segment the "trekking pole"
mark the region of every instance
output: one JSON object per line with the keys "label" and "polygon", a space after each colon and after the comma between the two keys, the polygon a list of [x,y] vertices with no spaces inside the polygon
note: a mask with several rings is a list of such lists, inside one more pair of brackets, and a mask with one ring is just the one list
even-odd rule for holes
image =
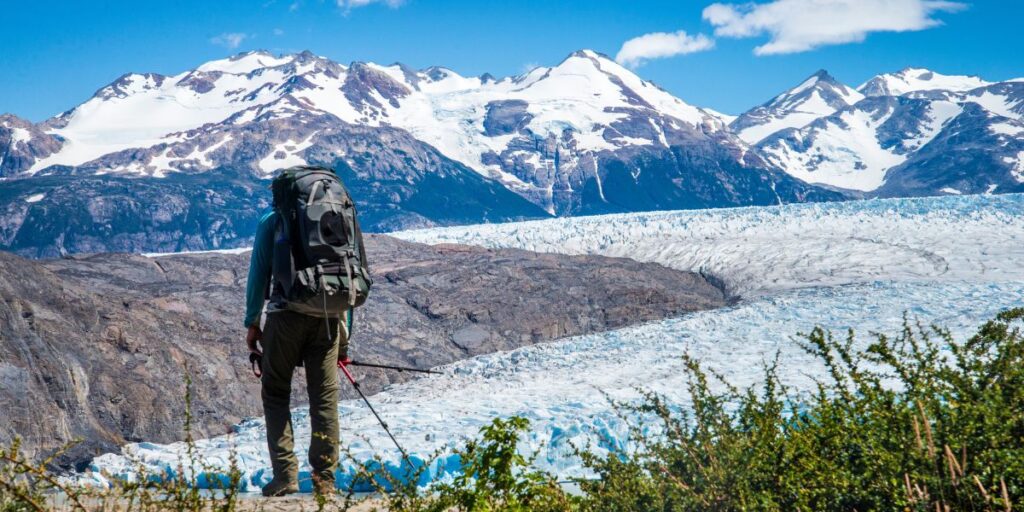
{"label": "trekking pole", "polygon": [[377,368],[395,370],[399,372],[413,372],[430,374],[441,375],[444,373],[438,371],[423,369],[408,367],[386,365],[356,361],[349,361],[347,365]]}
{"label": "trekking pole", "polygon": [[339,361],[338,366],[342,371],[370,410],[398,449],[399,449],[406,463],[407,463],[411,469],[413,465],[407,453],[391,432],[386,422],[380,416],[373,407],[370,402],[362,391],[359,384],[347,369],[345,364]]}

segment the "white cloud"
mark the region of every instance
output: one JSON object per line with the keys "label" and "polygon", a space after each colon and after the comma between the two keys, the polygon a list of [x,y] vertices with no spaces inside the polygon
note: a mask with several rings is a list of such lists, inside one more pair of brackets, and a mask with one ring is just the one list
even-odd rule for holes
{"label": "white cloud", "polygon": [[346,11],[376,3],[383,4],[391,8],[396,8],[400,7],[406,3],[406,0],[336,0],[338,6]]}
{"label": "white cloud", "polygon": [[245,39],[249,37],[248,34],[242,33],[223,33],[210,39],[210,42],[217,45],[223,46],[229,49],[237,49]]}
{"label": "white cloud", "polygon": [[285,34],[285,32],[283,29],[279,28],[274,28],[272,32],[274,36],[281,36]]}
{"label": "white cloud", "polygon": [[714,47],[714,41],[702,34],[691,36],[684,31],[678,31],[673,33],[661,32],[645,34],[626,41],[616,55],[616,61],[627,66],[636,67],[651,59],[663,58],[709,50]]}
{"label": "white cloud", "polygon": [[704,8],[703,18],[716,27],[715,35],[722,37],[744,38],[770,34],[769,42],[755,48],[754,54],[765,55],[804,52],[821,46],[863,41],[870,32],[895,32],[923,30],[942,24],[932,16],[939,12],[955,12],[967,7],[963,3],[941,0],[776,0],[766,3],[727,4],[716,3]]}

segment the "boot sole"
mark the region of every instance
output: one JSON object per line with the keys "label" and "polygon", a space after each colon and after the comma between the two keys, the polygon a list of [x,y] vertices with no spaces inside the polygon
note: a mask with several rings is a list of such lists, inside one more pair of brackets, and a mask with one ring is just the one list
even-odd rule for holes
{"label": "boot sole", "polygon": [[285,488],[275,492],[271,493],[263,492],[263,496],[268,498],[277,497],[281,497],[292,494],[295,494],[299,492],[299,490],[296,486],[291,488]]}

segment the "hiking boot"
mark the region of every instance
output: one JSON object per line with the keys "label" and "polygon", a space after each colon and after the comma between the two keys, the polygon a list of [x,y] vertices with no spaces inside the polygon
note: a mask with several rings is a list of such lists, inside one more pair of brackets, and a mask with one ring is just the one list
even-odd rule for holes
{"label": "hiking boot", "polygon": [[313,488],[314,494],[325,497],[329,497],[336,493],[335,482],[333,478],[325,478],[314,475],[313,478]]}
{"label": "hiking boot", "polygon": [[262,488],[262,494],[266,497],[278,497],[299,492],[298,483],[292,479],[281,479],[274,477],[269,483]]}

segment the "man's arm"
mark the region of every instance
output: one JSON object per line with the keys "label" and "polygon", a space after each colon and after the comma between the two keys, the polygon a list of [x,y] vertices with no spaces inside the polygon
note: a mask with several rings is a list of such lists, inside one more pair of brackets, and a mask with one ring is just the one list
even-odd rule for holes
{"label": "man's arm", "polygon": [[274,236],[276,227],[277,215],[273,212],[269,212],[262,217],[258,224],[251,256],[246,289],[246,311],[244,321],[246,327],[259,327],[259,321],[263,311],[266,292],[271,280]]}

